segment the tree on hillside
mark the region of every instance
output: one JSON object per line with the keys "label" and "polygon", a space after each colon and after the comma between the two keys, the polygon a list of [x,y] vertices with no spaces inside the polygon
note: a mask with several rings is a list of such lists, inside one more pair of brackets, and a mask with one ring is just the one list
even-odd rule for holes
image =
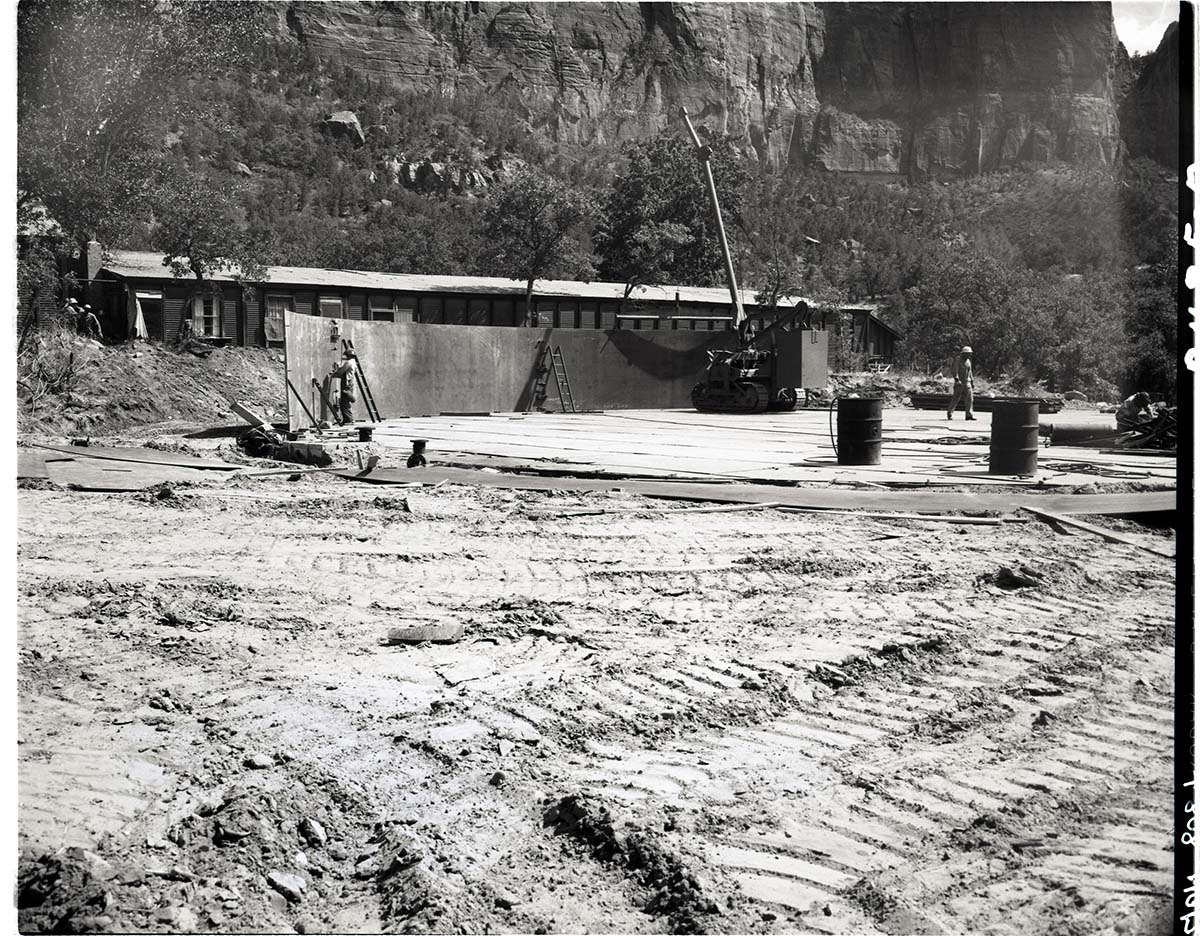
{"label": "tree on hillside", "polygon": [[40,203],[75,244],[95,239],[114,244],[158,208],[152,197],[159,189],[152,181],[163,159],[160,135],[166,123],[197,106],[189,96],[189,83],[247,60],[259,33],[263,8],[254,3],[199,0],[25,0],[18,6],[18,216]]}
{"label": "tree on hillside", "polygon": [[932,366],[940,365],[951,358],[963,344],[972,344],[979,371],[996,373],[1022,363],[1019,347],[1026,324],[1014,310],[1010,301],[1013,287],[1011,270],[963,243],[957,243],[927,257],[919,272],[918,284],[904,290],[908,345],[914,349],[917,358]]}
{"label": "tree on hillside", "polygon": [[200,284],[208,284],[217,274],[228,273],[241,282],[261,281],[265,273],[262,246],[243,231],[237,192],[200,177],[188,175],[171,179],[153,193],[154,199],[161,207],[151,234],[152,242],[164,255],[164,262],[177,278],[194,278]]}
{"label": "tree on hillside", "polygon": [[624,285],[619,307],[619,314],[625,313],[627,301],[633,290],[641,286],[662,284],[670,281],[670,271],[677,251],[692,242],[692,235],[680,224],[646,219],[640,226],[636,227],[628,239],[612,252],[620,257],[609,266],[609,274]]}
{"label": "tree on hillside", "polygon": [[1140,266],[1134,272],[1132,283],[1133,302],[1128,303],[1124,327],[1134,350],[1121,376],[1125,392],[1146,391],[1162,394],[1170,403],[1175,401],[1177,393],[1179,323],[1178,314],[1178,242],[1172,238],[1159,262]]}
{"label": "tree on hillside", "polygon": [[[604,202],[596,234],[597,252],[600,258],[600,274],[606,279],[631,284],[672,282],[681,284],[723,286],[724,268],[716,226],[701,168],[691,144],[675,136],[665,136],[629,145],[626,150],[627,166],[614,180]],[[721,209],[735,257],[738,220],[741,213],[746,174],[740,158],[728,143],[713,146],[711,161]]]}
{"label": "tree on hillside", "polygon": [[820,242],[810,234],[810,226],[805,223],[805,208],[813,202],[812,196],[801,191],[792,178],[765,173],[755,180],[747,209],[741,213],[739,227],[742,232],[745,285],[756,288],[755,302],[774,313],[781,302],[789,298],[799,298],[804,292],[805,279],[809,272],[806,257]]}
{"label": "tree on hillside", "polygon": [[1012,306],[1017,316],[1014,328],[1018,342],[1017,351],[1027,372],[1045,382],[1050,389],[1058,391],[1075,390],[1086,392],[1092,399],[1106,399],[1116,394],[1114,382],[1127,356],[1128,342],[1122,332],[1122,311],[1129,301],[1129,290],[1123,274],[1066,275],[1028,272],[1014,277]]}
{"label": "tree on hillside", "polygon": [[536,280],[557,275],[589,280],[594,272],[590,252],[586,247],[584,225],[594,212],[588,197],[536,168],[526,167],[518,172],[492,195],[483,213],[482,227],[487,263],[494,275],[523,280],[526,285],[525,308],[530,326],[537,322],[531,301]]}

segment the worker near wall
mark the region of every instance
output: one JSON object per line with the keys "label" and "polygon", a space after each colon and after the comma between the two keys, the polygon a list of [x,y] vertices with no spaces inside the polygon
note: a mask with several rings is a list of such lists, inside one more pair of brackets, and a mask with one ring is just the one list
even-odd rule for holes
{"label": "worker near wall", "polygon": [[973,353],[971,346],[967,345],[962,348],[955,368],[953,393],[947,415],[947,419],[952,419],[953,413],[961,399],[964,406],[966,420],[974,420],[973,409],[973,370],[971,358]]}
{"label": "worker near wall", "polygon": [[83,305],[82,315],[80,321],[80,329],[87,337],[97,340],[102,340],[103,337],[100,323],[91,306],[87,304]]}
{"label": "worker near wall", "polygon": [[354,394],[355,368],[356,357],[353,351],[347,349],[343,354],[341,362],[334,365],[331,375],[339,380],[339,392],[338,403],[342,425],[354,422],[353,411],[353,405],[356,399]]}
{"label": "worker near wall", "polygon": [[1138,392],[1125,399],[1116,411],[1116,420],[1117,428],[1122,431],[1132,430],[1140,424],[1152,418],[1152,414],[1150,411],[1151,399],[1149,394],[1145,392]]}

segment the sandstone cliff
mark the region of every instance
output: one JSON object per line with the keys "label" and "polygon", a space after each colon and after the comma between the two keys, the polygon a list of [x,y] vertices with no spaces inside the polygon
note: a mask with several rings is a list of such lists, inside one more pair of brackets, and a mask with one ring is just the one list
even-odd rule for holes
{"label": "sandstone cliff", "polygon": [[1179,119],[1181,74],[1180,69],[1180,25],[1176,22],[1169,26],[1156,50],[1147,59],[1136,82],[1121,103],[1120,115],[1123,140],[1131,156],[1147,156],[1165,166],[1179,170]]}
{"label": "sandstone cliff", "polygon": [[547,129],[560,141],[608,143],[651,135],[677,123],[679,105],[687,106],[702,127],[741,139],[748,153],[773,165],[807,162],[832,170],[916,176],[968,174],[1023,162],[1113,163],[1121,149],[1113,85],[1118,46],[1108,3],[876,4],[872,3],[596,4],[305,2],[286,7],[286,29],[320,55],[401,87],[446,94],[461,86],[513,87],[549,116]]}

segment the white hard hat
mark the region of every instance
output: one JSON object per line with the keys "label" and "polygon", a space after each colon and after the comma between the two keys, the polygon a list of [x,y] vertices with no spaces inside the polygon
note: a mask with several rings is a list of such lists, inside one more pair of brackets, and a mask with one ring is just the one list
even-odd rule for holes
{"label": "white hard hat", "polygon": [[961,352],[963,354],[969,354],[973,353],[972,348],[968,345],[964,345]]}

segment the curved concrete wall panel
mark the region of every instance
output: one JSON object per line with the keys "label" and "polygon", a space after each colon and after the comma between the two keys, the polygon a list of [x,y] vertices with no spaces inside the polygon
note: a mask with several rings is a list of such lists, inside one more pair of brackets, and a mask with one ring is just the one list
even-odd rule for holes
{"label": "curved concrete wall panel", "polygon": [[[321,403],[311,381],[323,382],[341,358],[343,339],[353,342],[382,418],[456,412],[524,411],[531,395],[538,360],[546,343],[561,347],[578,409],[665,408],[690,406],[690,392],[705,367],[708,349],[735,347],[735,336],[727,332],[542,329],[356,321],[315,317],[285,312],[286,371],[292,384],[318,419]],[[303,412],[289,391],[289,425],[294,429],[307,424]],[[555,380],[549,379],[547,408],[559,408]],[[361,399],[355,406],[356,417],[366,417]]]}

